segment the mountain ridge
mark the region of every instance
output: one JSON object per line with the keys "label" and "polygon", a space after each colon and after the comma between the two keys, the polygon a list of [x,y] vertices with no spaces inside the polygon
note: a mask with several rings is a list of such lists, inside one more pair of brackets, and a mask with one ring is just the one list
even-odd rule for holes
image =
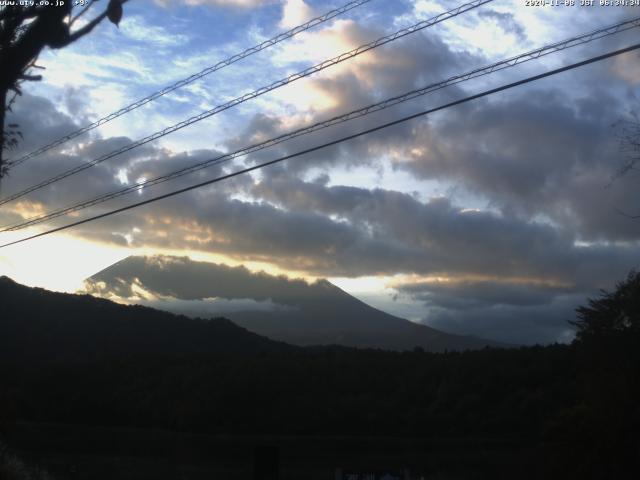
{"label": "mountain ridge", "polygon": [[6,277],[0,277],[0,359],[19,362],[23,361],[88,362],[105,358],[124,358],[134,355],[181,355],[253,353],[290,350],[294,347],[262,337],[239,326],[224,318],[195,319],[138,305],[128,306],[88,295],[53,292],[41,288],[24,286]]}
{"label": "mountain ridge", "polygon": [[[156,255],[150,257],[130,256],[100,271],[85,280],[86,291],[94,295],[118,297],[123,300],[131,299],[176,313],[194,316],[224,315],[236,324],[268,338],[300,346],[319,345],[337,345],[360,348],[378,348],[390,350],[408,350],[418,347],[431,351],[478,349],[488,346],[509,347],[505,344],[475,337],[450,334],[387,313],[370,306],[324,279],[309,283],[303,280],[271,275],[264,272],[253,273],[244,267],[234,267],[206,262],[197,262],[188,258]],[[217,310],[223,302],[206,302],[217,298],[242,303],[243,299],[262,303],[263,308],[249,307],[228,312]],[[143,291],[156,299],[146,300],[135,295],[138,290]]]}

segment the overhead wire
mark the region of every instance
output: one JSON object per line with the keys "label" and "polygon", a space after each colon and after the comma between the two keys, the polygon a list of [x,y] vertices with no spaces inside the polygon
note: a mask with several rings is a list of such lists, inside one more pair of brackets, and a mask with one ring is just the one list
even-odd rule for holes
{"label": "overhead wire", "polygon": [[120,213],[216,183],[278,163],[342,143],[421,117],[500,92],[539,80],[635,50],[640,49],[640,42],[631,46],[600,55],[575,63],[494,88],[433,108],[416,113],[331,141],[249,167],[161,195],[71,223],[20,239],[6,243],[0,246],[2,248],[18,244],[111,216]]}
{"label": "overhead wire", "polygon": [[634,28],[640,27],[640,16],[633,19],[621,22],[529,51],[449,78],[384,100],[281,135],[198,163],[148,180],[141,181],[133,185],[78,203],[68,206],[12,224],[0,227],[0,232],[15,231],[82,210],[136,191],[163,183],[229,161],[313,132],[386,109],[438,90],[515,66],[554,53],[573,47],[584,44]]}
{"label": "overhead wire", "polygon": [[88,169],[96,165],[121,154],[153,141],[240,104],[265,94],[288,84],[355,57],[371,50],[427,28],[451,18],[455,17],[485,4],[492,2],[494,0],[475,0],[428,19],[402,29],[327,60],[246,94],[187,119],[95,159],[68,170],[32,186],[0,199],[1,206],[42,188]]}
{"label": "overhead wire", "polygon": [[370,2],[372,0],[353,0],[340,7],[335,9],[264,41],[205,68],[199,72],[189,76],[144,97],[83,127],[69,133],[15,160],[7,161],[7,171],[21,164],[94,129],[178,89],[188,85],[200,79],[252,55],[284,41],[360,6]]}

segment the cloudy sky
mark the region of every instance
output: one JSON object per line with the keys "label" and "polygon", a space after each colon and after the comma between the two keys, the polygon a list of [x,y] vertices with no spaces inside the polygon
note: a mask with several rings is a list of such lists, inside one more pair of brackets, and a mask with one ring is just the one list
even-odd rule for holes
{"label": "cloudy sky", "polygon": [[[86,277],[131,254],[172,254],[311,280],[325,278],[375,307],[442,330],[522,343],[569,341],[573,308],[640,266],[640,222],[620,213],[640,214],[640,179],[635,172],[611,181],[628,159],[618,139],[621,123],[639,112],[640,56],[631,53],[447,110],[255,172],[54,235],[0,250],[0,272],[23,283],[74,292]],[[251,144],[517,54],[640,15],[639,7],[527,7],[522,0],[497,0],[226,111],[1,207],[2,225],[78,202]],[[25,140],[9,156],[13,159],[142,97],[344,3],[295,0],[131,0],[119,29],[106,22],[73,46],[41,55],[44,81],[27,85],[9,120],[21,125]],[[1,185],[2,197],[336,55],[459,5],[452,1],[373,0],[357,9],[213,74],[13,169]],[[324,142],[552,68],[633,44],[639,38],[635,29],[453,87],[174,181],[146,189],[75,215],[74,221]],[[70,222],[68,217],[27,230],[0,234],[2,243]]]}

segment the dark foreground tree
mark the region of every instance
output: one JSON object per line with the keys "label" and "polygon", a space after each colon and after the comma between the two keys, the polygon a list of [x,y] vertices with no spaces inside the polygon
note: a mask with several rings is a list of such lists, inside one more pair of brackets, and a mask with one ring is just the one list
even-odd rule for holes
{"label": "dark foreground tree", "polygon": [[17,145],[20,134],[18,125],[5,125],[6,116],[17,96],[21,95],[21,84],[25,81],[39,81],[43,76],[33,74],[34,69],[40,69],[36,64],[38,56],[45,47],[56,49],[68,46],[89,33],[106,18],[117,25],[122,17],[122,5],[129,0],[110,0],[102,12],[80,28],[74,30],[73,26],[78,19],[89,11],[98,0],[85,0],[81,1],[67,0],[53,0],[42,6],[37,2],[30,6],[10,5],[0,6],[0,133],[0,178],[6,173],[6,165],[4,159],[4,151]]}
{"label": "dark foreground tree", "polygon": [[640,357],[640,272],[632,271],[625,280],[618,283],[612,292],[602,291],[598,298],[590,299],[587,306],[576,308],[577,320],[571,323],[579,329],[573,347],[579,373],[575,379],[575,404],[547,423],[547,445],[551,454],[554,478],[589,480],[629,480],[637,478],[640,471]]}
{"label": "dark foreground tree", "polygon": [[618,283],[613,292],[602,291],[600,298],[590,299],[587,306],[582,306],[576,309],[578,320],[571,323],[578,328],[577,340],[586,340],[593,337],[602,338],[620,335],[635,336],[640,335],[640,271],[631,271],[625,280]]}

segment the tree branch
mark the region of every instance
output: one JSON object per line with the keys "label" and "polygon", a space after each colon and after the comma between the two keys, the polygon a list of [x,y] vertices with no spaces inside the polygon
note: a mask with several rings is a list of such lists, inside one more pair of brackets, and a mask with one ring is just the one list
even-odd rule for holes
{"label": "tree branch", "polygon": [[19,76],[20,80],[35,81],[41,81],[43,77],[41,76],[43,75],[35,75],[23,74]]}
{"label": "tree branch", "polygon": [[86,25],[77,31],[72,33],[68,36],[66,41],[61,45],[54,48],[60,48],[74,42],[83,36],[91,32],[107,15],[107,9],[99,15]]}
{"label": "tree branch", "polygon": [[628,218],[633,219],[640,219],[640,214],[638,215],[631,215],[624,212],[616,207],[614,207],[615,211],[619,214]]}
{"label": "tree branch", "polygon": [[88,4],[74,17],[70,20],[69,25],[70,28],[75,22],[77,20],[88,11],[96,0],[90,0]]}
{"label": "tree branch", "polygon": [[30,6],[32,7],[17,9],[5,9],[0,12],[0,22],[8,19],[15,20],[17,19],[20,22],[24,21],[24,20],[37,17],[44,9],[43,7]]}
{"label": "tree branch", "polygon": [[[106,18],[109,12],[108,6],[103,12],[86,25],[77,31],[70,34],[67,40],[64,44],[59,47],[57,46],[54,48],[60,48],[74,42],[83,36],[89,33],[105,18]],[[120,0],[121,5],[125,4],[129,0]]]}

